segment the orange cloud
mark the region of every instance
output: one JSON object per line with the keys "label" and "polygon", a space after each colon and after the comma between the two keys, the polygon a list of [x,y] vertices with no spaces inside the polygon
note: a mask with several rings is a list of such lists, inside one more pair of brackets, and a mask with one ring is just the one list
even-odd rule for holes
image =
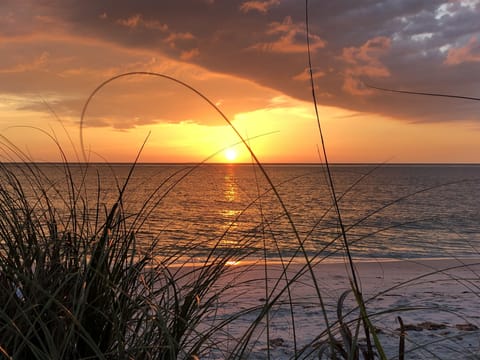
{"label": "orange cloud", "polygon": [[170,47],[174,48],[178,47],[176,46],[178,41],[186,41],[195,39],[195,36],[189,32],[171,32],[168,37],[164,40]]}
{"label": "orange cloud", "polygon": [[[141,14],[136,14],[124,19],[119,19],[115,22],[122,26],[133,30],[136,29],[143,29],[160,31],[162,33],[166,36],[163,40],[169,46],[174,49],[176,49],[179,42],[191,41],[195,39],[195,37],[192,33],[188,32],[179,32],[171,31],[168,25],[159,21],[153,20],[145,20]],[[199,54],[195,54],[195,49],[192,48],[180,54],[186,59],[190,59]]]}
{"label": "orange cloud", "polygon": [[276,5],[280,4],[280,0],[255,1],[251,0],[253,1],[247,1],[243,3],[240,7],[241,12],[247,13],[251,11],[257,11],[261,13],[266,14],[270,8]]}
{"label": "orange cloud", "polygon": [[[115,22],[118,24],[131,29],[135,29],[141,27],[151,30],[158,30],[164,32],[168,31],[168,25],[155,20],[156,21],[150,20],[144,20],[141,14],[135,14],[128,18],[124,19],[119,19]],[[105,17],[101,17],[106,20],[106,15]]]}
{"label": "orange cloud", "polygon": [[[291,16],[287,16],[282,22],[274,22],[269,24],[269,30],[267,31],[267,35],[280,36],[275,40],[270,42],[266,42],[255,44],[251,48],[268,52],[289,53],[304,53],[306,50],[306,43],[304,39],[305,35],[305,29],[304,24],[293,23]],[[316,35],[310,33],[311,45],[311,50],[313,51],[325,47],[326,42]]]}
{"label": "orange cloud", "polygon": [[457,65],[461,63],[468,62],[480,62],[480,46],[478,43],[477,38],[473,36],[465,46],[457,48],[453,48],[449,50],[446,58],[444,62],[447,65]]}
{"label": "orange cloud", "polygon": [[[304,81],[310,80],[310,73],[309,68],[305,68],[302,72],[298,74],[293,77],[293,80]],[[313,78],[316,79],[320,78],[324,76],[325,76],[325,72],[321,71],[317,69],[313,69]]]}
{"label": "orange cloud", "polygon": [[200,52],[198,48],[194,48],[194,49],[187,51],[182,52],[181,56],[180,54],[180,59],[184,61],[190,60],[200,55]]}
{"label": "orange cloud", "polygon": [[388,77],[390,74],[388,68],[378,59],[390,50],[391,40],[386,37],[377,37],[369,40],[359,47],[343,48],[342,59],[348,64],[345,73],[345,78],[343,88],[346,92],[357,95],[363,95],[370,94],[371,90],[364,88],[363,83],[359,78],[365,76],[373,78],[384,77]]}
{"label": "orange cloud", "polygon": [[49,52],[45,51],[44,52],[29,62],[19,63],[11,67],[4,68],[0,68],[0,73],[21,73],[25,72],[34,71],[46,68],[48,64],[50,56]]}

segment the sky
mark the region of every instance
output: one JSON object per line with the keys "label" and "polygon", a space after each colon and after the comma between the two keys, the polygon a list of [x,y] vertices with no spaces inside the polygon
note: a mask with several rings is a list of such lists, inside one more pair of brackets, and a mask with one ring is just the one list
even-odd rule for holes
{"label": "sky", "polygon": [[[20,156],[36,161],[60,161],[63,153],[70,161],[132,162],[145,142],[140,158],[141,162],[250,162],[251,157],[235,132],[217,110],[222,112],[262,162],[321,162],[320,140],[310,82],[306,41],[306,1],[296,0],[0,0],[0,157],[5,161]],[[349,0],[309,0],[308,4],[309,38],[317,107],[329,161],[334,162],[417,163],[480,163],[480,101],[403,94],[374,90],[370,86],[410,91],[480,97],[480,0]],[[130,72],[153,73],[122,76],[101,86],[112,77]]]}

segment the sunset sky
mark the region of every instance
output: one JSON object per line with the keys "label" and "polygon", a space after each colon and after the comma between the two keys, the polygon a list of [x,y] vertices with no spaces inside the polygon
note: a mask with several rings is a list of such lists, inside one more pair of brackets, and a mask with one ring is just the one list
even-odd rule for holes
{"label": "sunset sky", "polygon": [[[307,69],[305,2],[300,0],[135,0],[0,0],[0,121],[2,160],[9,160],[8,148],[14,145],[35,161],[59,161],[60,157],[53,138],[57,140],[71,161],[82,160],[79,131],[82,108],[94,89],[110,77],[132,71],[160,73],[185,82],[204,94],[224,112],[263,162],[317,162],[319,139]],[[411,0],[309,0],[311,50],[319,112],[330,162],[480,162],[480,102],[465,100],[389,93],[367,88],[365,84],[396,89],[480,97],[480,0],[423,1]],[[139,75],[120,78],[104,86],[91,101],[85,115],[83,134],[86,153],[90,161],[131,162],[146,137],[151,132],[140,162],[197,162],[213,155],[211,161],[251,161],[243,146],[233,146],[239,139],[215,110],[190,90],[160,77]]]}

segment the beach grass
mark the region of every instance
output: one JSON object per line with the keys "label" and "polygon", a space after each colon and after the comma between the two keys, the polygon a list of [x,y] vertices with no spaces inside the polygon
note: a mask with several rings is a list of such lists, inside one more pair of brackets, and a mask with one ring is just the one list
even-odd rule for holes
{"label": "beach grass", "polygon": [[2,306],[0,310],[0,350],[5,357],[16,359],[152,358],[159,359],[187,358],[207,350],[213,334],[228,324],[228,318],[215,327],[198,329],[201,320],[208,314],[215,311],[215,305],[228,284],[213,290],[219,278],[230,270],[226,263],[241,259],[236,251],[223,251],[221,257],[213,251],[203,266],[197,267],[180,266],[171,268],[180,254],[164,256],[160,262],[151,254],[158,253],[161,237],[155,238],[147,247],[144,242],[140,245],[137,238],[148,204],[143,204],[142,210],[134,216],[125,214],[123,199],[128,180],[118,189],[117,199],[108,205],[102,206],[100,200],[101,187],[100,178],[97,194],[85,194],[82,181],[78,184],[71,175],[69,163],[62,164],[69,194],[60,193],[66,186],[57,187],[34,163],[1,164],[0,218],[0,294]]}

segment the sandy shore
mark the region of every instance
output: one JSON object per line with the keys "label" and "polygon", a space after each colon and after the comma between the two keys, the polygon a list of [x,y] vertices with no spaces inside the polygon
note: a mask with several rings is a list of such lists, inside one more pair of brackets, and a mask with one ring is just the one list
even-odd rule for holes
{"label": "sandy shore", "polygon": [[[356,264],[364,298],[367,302],[367,310],[373,323],[378,329],[379,338],[389,359],[397,357],[400,332],[397,317],[401,316],[405,325],[406,359],[463,359],[480,357],[480,260],[444,260],[362,262]],[[216,287],[230,286],[219,301],[218,311],[205,321],[213,323],[237,313],[239,317],[226,328],[227,332],[218,342],[224,349],[233,348],[236,342],[256,319],[267,299],[278,297],[268,314],[269,329],[267,334],[265,317],[253,333],[252,339],[257,339],[246,359],[265,359],[269,351],[271,359],[289,359],[295,354],[295,336],[297,352],[303,348],[304,354],[301,358],[318,358],[318,347],[321,343],[320,336],[326,327],[321,302],[326,309],[330,325],[334,325],[337,320],[337,302],[342,293],[350,288],[348,270],[343,263],[322,263],[313,266],[319,295],[308,269],[289,286],[289,291],[284,291],[286,282],[292,280],[304,267],[300,264],[292,264],[284,275],[279,264],[271,264],[266,268],[260,265],[235,265]],[[347,321],[359,315],[351,292],[345,299],[343,310]],[[220,352],[211,354],[211,358],[220,358],[224,355]]]}

